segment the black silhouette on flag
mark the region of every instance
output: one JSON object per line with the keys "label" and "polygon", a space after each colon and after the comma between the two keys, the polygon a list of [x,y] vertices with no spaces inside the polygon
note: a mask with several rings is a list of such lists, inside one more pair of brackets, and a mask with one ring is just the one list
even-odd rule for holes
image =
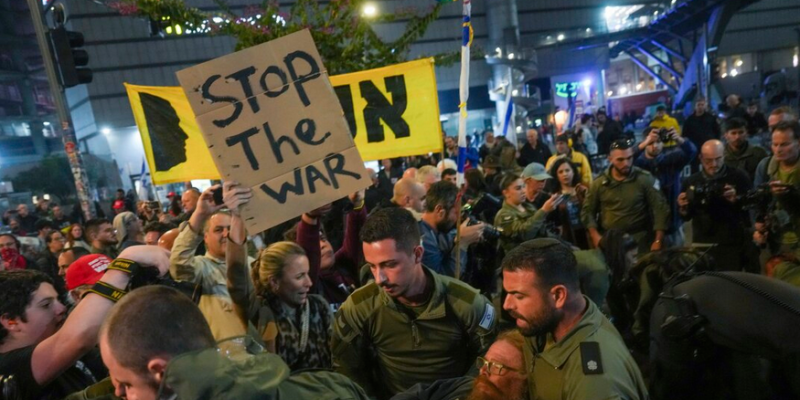
{"label": "black silhouette on flag", "polygon": [[143,111],[148,129],[156,171],[167,171],[187,160],[186,151],[186,143],[188,136],[180,126],[180,118],[170,102],[160,97],[145,93],[139,93]]}

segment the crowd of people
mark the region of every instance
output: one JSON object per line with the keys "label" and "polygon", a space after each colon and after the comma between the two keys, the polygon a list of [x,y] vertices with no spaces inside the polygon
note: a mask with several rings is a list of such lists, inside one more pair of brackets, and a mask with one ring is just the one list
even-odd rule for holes
{"label": "crowd of people", "polygon": [[[794,341],[800,316],[800,129],[794,109],[778,108],[762,121],[731,100],[727,118],[719,122],[700,98],[682,126],[661,107],[638,141],[603,111],[579,117],[572,128],[551,137],[531,128],[520,147],[489,130],[469,149],[463,187],[456,186],[457,140],[447,136],[443,153],[381,161],[370,187],[262,232],[247,232],[239,210],[253,198],[252,190],[232,180],[170,196],[170,205],[130,199],[121,191],[111,205],[113,219],[71,219],[56,205],[41,201],[32,214],[24,203],[2,217],[10,232],[0,234],[0,399],[141,399],[259,398],[394,399],[779,399],[800,397],[800,346]],[[604,157],[605,169],[592,161]]]}

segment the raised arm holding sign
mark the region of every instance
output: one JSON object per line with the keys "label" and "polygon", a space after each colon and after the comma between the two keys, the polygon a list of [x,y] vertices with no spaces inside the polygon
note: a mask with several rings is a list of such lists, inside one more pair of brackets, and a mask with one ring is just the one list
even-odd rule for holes
{"label": "raised arm holding sign", "polygon": [[241,215],[249,232],[255,233],[354,192],[371,184],[358,151],[355,146],[342,110],[309,32],[306,30],[180,71],[177,75],[222,178],[234,180],[253,190],[253,200],[241,208]]}

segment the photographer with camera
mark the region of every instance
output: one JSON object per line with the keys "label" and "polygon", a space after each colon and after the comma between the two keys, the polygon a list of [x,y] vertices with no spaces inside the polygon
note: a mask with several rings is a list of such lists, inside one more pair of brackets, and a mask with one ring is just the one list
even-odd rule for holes
{"label": "photographer with camera", "polygon": [[[660,189],[666,198],[670,211],[670,223],[666,232],[671,246],[683,246],[682,220],[678,211],[677,198],[681,190],[681,172],[685,166],[695,159],[698,151],[696,146],[691,141],[679,136],[674,129],[658,128],[647,128],[645,140],[638,144],[638,148],[640,152],[634,161],[633,165],[649,172],[659,181]],[[675,141],[678,146],[664,152],[664,142]]]}
{"label": "photographer with camera", "polygon": [[486,224],[480,222],[470,225],[471,221],[468,217],[458,229],[461,229],[460,242],[456,244],[456,226],[460,210],[456,206],[456,198],[458,194],[458,188],[450,182],[441,181],[432,185],[426,196],[426,205],[419,223],[424,251],[422,259],[423,264],[438,274],[447,276],[454,277],[456,272],[456,251],[461,251],[461,264],[465,265],[467,261],[467,248],[472,244],[480,241]]}
{"label": "photographer with camera", "polygon": [[122,251],[119,258],[114,261],[96,284],[92,286],[68,317],[66,307],[58,301],[56,291],[50,278],[37,271],[0,271],[0,377],[15,376],[10,380],[0,379],[0,392],[10,398],[29,399],[60,399],[77,390],[81,390],[102,378],[90,370],[79,360],[95,348],[101,325],[118,299],[125,294],[125,290],[133,278],[151,268],[156,268],[159,275],[166,274],[169,266],[168,251],[150,246],[135,246]]}
{"label": "photographer with camera", "polygon": [[772,129],[772,147],[773,155],[761,161],[756,171],[755,185],[768,184],[772,197],[772,201],[769,207],[769,212],[763,220],[756,222],[756,231],[752,239],[759,245],[769,247],[766,255],[792,252],[797,249],[800,236],[800,161],[800,124],[794,120],[778,122]]}
{"label": "photographer with camera", "polygon": [[748,212],[743,207],[737,194],[744,194],[753,187],[745,171],[724,165],[724,146],[720,140],[710,140],[702,145],[700,159],[702,170],[685,179],[683,183],[684,190],[678,197],[679,213],[685,220],[692,220],[693,246],[700,247],[705,244],[714,246],[709,252],[716,262],[716,270],[758,272],[758,264],[754,258],[754,252],[749,237],[750,221]]}

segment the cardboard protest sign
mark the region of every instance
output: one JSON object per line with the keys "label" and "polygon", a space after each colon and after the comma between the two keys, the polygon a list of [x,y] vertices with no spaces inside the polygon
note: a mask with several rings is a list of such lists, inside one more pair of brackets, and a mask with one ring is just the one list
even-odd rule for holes
{"label": "cardboard protest sign", "polygon": [[244,221],[250,233],[258,232],[366,187],[371,184],[323,65],[309,32],[305,30],[177,72],[177,76],[191,106],[201,131],[222,179],[233,180],[252,188],[256,196],[242,211]]}
{"label": "cardboard protest sign", "polygon": [[442,135],[433,57],[380,68],[336,76],[330,78],[340,102],[360,153],[364,160],[374,160],[438,152],[442,151]]}
{"label": "cardboard protest sign", "polygon": [[163,184],[188,181],[195,179],[219,179],[219,175],[198,126],[195,121],[195,117],[183,91],[180,87],[150,87],[125,84],[135,120],[140,132],[147,161],[150,168],[153,184]]}

